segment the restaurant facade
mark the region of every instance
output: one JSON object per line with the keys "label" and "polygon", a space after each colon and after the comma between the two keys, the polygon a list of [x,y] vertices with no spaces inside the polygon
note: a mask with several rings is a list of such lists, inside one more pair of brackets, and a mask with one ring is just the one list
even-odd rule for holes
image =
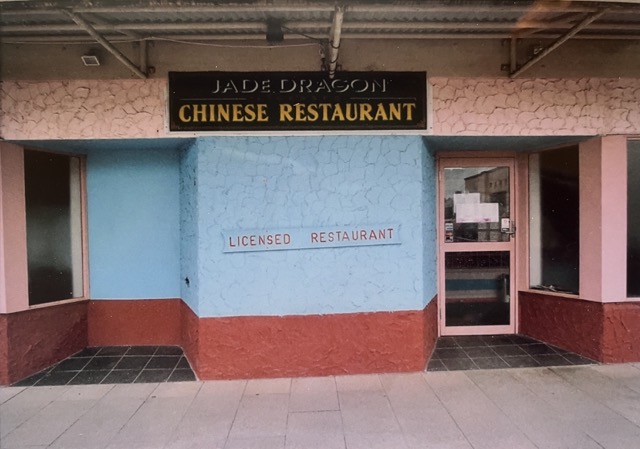
{"label": "restaurant facade", "polygon": [[[199,379],[218,379],[324,375],[425,370],[439,335],[522,334],[604,363],[640,361],[640,139],[640,71],[618,76],[627,54],[611,54],[607,71],[588,66],[578,76],[560,62],[581,49],[579,43],[559,55],[555,66],[513,78],[481,68],[459,76],[445,68],[463,56],[413,57],[421,48],[427,55],[433,43],[411,43],[406,56],[398,56],[396,47],[374,42],[344,48],[342,68],[334,73],[313,69],[302,49],[274,55],[268,64],[259,58],[218,57],[215,64],[167,64],[148,79],[75,73],[65,79],[19,71],[3,74],[0,95],[0,384],[11,384],[88,347],[111,345],[180,345]],[[359,52],[378,48],[378,65]],[[478,43],[460,43],[460,53],[469,54]],[[244,49],[257,56],[263,49]]]}

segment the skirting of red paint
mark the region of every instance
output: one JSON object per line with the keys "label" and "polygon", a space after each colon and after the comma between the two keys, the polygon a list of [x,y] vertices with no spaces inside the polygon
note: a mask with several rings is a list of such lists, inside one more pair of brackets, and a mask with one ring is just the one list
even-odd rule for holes
{"label": "skirting of red paint", "polygon": [[12,378],[9,371],[9,355],[8,332],[8,315],[0,314],[0,385],[5,385],[10,383]]}
{"label": "skirting of red paint", "polygon": [[423,370],[433,350],[437,337],[437,301],[432,300],[423,311],[378,312],[350,314],[284,316],[262,316],[219,318],[200,318],[180,299],[156,300],[97,300],[60,305],[0,316],[0,384],[9,384],[43,369],[88,346],[121,345],[177,345],[182,347],[198,377],[202,379],[223,379],[303,376],[412,371]]}
{"label": "skirting of red paint", "polygon": [[199,319],[195,313],[183,302],[181,302],[181,327],[182,347],[185,354],[190,363],[191,367],[200,378],[199,371]]}
{"label": "skirting of red paint", "polygon": [[89,346],[149,345],[182,345],[182,334],[181,323],[182,303],[180,299],[150,299],[146,300],[90,300],[88,312],[89,316],[88,336]]}
{"label": "skirting of red paint", "polygon": [[11,384],[43,369],[87,347],[87,307],[88,301],[54,305],[15,313],[0,315],[0,340],[0,384]]}
{"label": "skirting of red paint", "polygon": [[519,328],[521,333],[596,360],[607,363],[634,362],[640,361],[640,302],[618,303],[602,303],[530,292],[519,292]]}
{"label": "skirting of red paint", "polygon": [[412,371],[424,370],[427,360],[427,346],[432,346],[437,334],[430,337],[429,345],[425,345],[424,311],[403,311],[350,314],[268,317],[262,316],[222,318],[205,318],[199,320],[199,331],[197,373],[203,379],[260,378],[269,377],[314,376],[365,373]]}
{"label": "skirting of red paint", "polygon": [[433,298],[423,311],[423,331],[424,353],[426,363],[430,360],[436,345],[438,337],[438,326],[437,315],[438,311],[437,306],[437,298]]}
{"label": "skirting of red paint", "polygon": [[198,318],[190,308],[180,300],[124,300],[102,301],[91,301],[89,308],[89,346],[162,344],[181,345],[199,379],[224,379],[366,373],[423,370],[437,340],[436,300],[432,300],[423,311],[380,312],[349,314],[286,316],[261,316],[218,318]]}
{"label": "skirting of red paint", "polygon": [[604,316],[604,331],[602,339],[602,361],[609,363],[636,362],[640,361],[640,302],[631,302],[629,303],[609,303],[603,304]]}

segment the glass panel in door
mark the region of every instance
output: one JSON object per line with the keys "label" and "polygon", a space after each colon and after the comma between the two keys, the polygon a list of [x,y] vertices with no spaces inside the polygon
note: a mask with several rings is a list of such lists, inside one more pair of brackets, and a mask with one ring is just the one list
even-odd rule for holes
{"label": "glass panel in door", "polygon": [[446,300],[445,326],[471,326],[508,325],[510,321],[510,260],[508,251],[482,251],[478,252],[445,252],[445,294]]}
{"label": "glass panel in door", "polygon": [[513,261],[514,235],[511,217],[512,205],[512,161],[495,160],[496,164],[470,164],[443,160],[441,164],[441,215],[443,224],[441,233],[440,292],[441,301],[440,306],[444,309],[441,318],[441,331],[442,335],[505,333],[514,332],[511,275]]}
{"label": "glass panel in door", "polygon": [[445,237],[447,243],[464,242],[500,242],[509,241],[509,234],[501,232],[500,219],[510,217],[510,208],[509,167],[453,167],[444,169]]}

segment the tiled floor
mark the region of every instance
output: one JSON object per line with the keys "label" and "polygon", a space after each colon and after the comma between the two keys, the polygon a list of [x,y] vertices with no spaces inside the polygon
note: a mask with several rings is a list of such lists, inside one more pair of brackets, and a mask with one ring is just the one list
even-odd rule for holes
{"label": "tiled floor", "polygon": [[[197,379],[180,347],[169,346],[109,346],[111,347],[88,348],[53,366],[18,382],[13,386],[46,386],[92,384],[148,383],[190,381]],[[442,371],[561,366],[594,364],[594,361],[523,336],[515,335],[495,335],[491,336],[464,336],[439,338],[434,352],[427,367],[427,371]]]}
{"label": "tiled floor", "polygon": [[147,383],[189,381],[196,378],[181,348],[173,346],[109,346],[111,347],[88,348],[74,355],[47,369],[16,383],[15,386],[42,386],[96,384]]}
{"label": "tiled floor", "polygon": [[445,371],[487,369],[563,366],[595,364],[594,361],[581,356],[520,335],[494,335],[490,336],[470,336],[442,337],[438,339],[434,353],[427,367],[427,371]]}

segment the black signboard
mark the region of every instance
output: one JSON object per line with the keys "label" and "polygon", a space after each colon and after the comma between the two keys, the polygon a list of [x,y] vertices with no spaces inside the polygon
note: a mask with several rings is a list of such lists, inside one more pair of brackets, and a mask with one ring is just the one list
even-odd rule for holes
{"label": "black signboard", "polygon": [[329,130],[420,130],[426,128],[426,72],[339,72],[331,79],[327,73],[315,72],[169,72],[169,91],[170,131],[204,132],[210,131]]}

